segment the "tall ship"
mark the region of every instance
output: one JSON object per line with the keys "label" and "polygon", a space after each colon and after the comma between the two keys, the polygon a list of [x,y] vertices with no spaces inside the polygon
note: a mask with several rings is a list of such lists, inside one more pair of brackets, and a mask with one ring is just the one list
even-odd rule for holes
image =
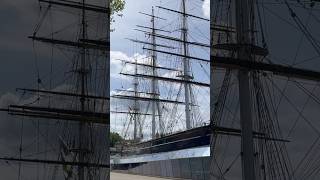
{"label": "tall ship", "polygon": [[80,1],[62,0],[39,0],[38,5],[39,17],[33,33],[31,31],[29,37],[33,47],[36,71],[34,84],[24,87],[18,87],[17,90],[21,95],[19,100],[0,110],[7,112],[13,126],[19,127],[19,132],[14,134],[16,142],[10,142],[10,151],[1,154],[1,160],[14,168],[14,173],[3,175],[4,179],[43,179],[88,180],[109,179],[109,170],[110,166],[108,136],[109,138],[109,83],[110,79],[109,54],[109,33],[110,19],[109,2],[104,0],[93,1],[85,0]]}
{"label": "tall ship", "polygon": [[[150,21],[150,25],[137,25],[132,30],[145,35],[146,40],[129,37],[127,39],[137,45],[137,50],[132,58],[124,59],[115,59],[123,63],[123,67],[119,74],[126,80],[128,79],[129,85],[121,88],[115,89],[111,98],[120,103],[122,99],[126,101],[120,105],[130,102],[128,107],[122,111],[112,111],[115,113],[128,115],[133,119],[126,122],[127,128],[129,125],[130,132],[123,132],[129,137],[134,140],[145,139],[153,139],[175,132],[189,129],[201,126],[206,123],[210,123],[208,119],[202,117],[205,113],[199,110],[207,105],[200,106],[198,100],[202,96],[209,93],[209,62],[196,62],[188,58],[191,54],[209,57],[209,31],[205,34],[201,34],[201,29],[195,28],[188,24],[188,19],[193,18],[192,24],[200,19],[202,25],[206,25],[209,29],[209,19],[195,15],[187,14],[187,3],[178,1],[177,6],[181,6],[181,11],[161,6],[152,7],[150,13],[144,12],[139,12],[140,16],[145,16],[145,19]],[[159,11],[163,14],[175,19],[173,23],[164,17],[156,16],[155,11]],[[208,73],[205,77],[200,76],[204,71]],[[152,118],[149,120],[140,120],[140,118]],[[210,105],[207,98],[206,104]],[[208,42],[196,42],[202,40]],[[165,29],[161,26],[167,26]],[[143,133],[141,128],[145,129]]]}
{"label": "tall ship", "polygon": [[124,79],[121,83],[121,88],[113,89],[111,97],[111,129],[115,129],[124,139],[112,152],[111,160],[112,170],[121,172],[155,176],[186,178],[192,175],[191,165],[199,169],[191,176],[197,179],[208,179],[209,159],[210,154],[209,99],[210,64],[209,60],[203,61],[194,60],[193,57],[210,59],[209,18],[204,17],[202,10],[202,1],[194,2],[182,0],[171,2],[170,7],[166,4],[150,7],[150,10],[137,13],[149,24],[138,24],[132,29],[143,36],[135,37],[124,37],[137,49],[132,58],[116,59],[123,64],[120,74]]}

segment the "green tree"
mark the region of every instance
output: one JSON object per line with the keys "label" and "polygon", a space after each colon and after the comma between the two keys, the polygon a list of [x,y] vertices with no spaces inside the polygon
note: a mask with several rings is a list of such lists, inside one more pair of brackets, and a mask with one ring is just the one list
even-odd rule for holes
{"label": "green tree", "polygon": [[123,141],[123,139],[118,133],[114,132],[110,132],[110,147],[114,147],[117,143],[119,143]]}
{"label": "green tree", "polygon": [[125,5],[125,0],[111,0],[110,3],[111,15],[110,13],[111,19],[110,17],[111,23],[114,22],[114,15],[122,16],[122,14],[120,12],[124,9]]}

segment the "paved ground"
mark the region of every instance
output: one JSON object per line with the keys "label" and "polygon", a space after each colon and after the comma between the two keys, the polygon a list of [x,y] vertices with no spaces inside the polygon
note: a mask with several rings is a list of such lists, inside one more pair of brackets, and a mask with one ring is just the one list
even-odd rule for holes
{"label": "paved ground", "polygon": [[158,178],[150,177],[142,176],[132,175],[117,173],[111,172],[111,176],[110,180],[167,180],[169,179]]}

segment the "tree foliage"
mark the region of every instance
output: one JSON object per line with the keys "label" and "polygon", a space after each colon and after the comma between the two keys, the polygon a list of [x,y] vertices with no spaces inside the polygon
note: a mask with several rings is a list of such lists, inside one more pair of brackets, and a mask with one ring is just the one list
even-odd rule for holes
{"label": "tree foliage", "polygon": [[114,147],[117,143],[119,143],[123,141],[123,139],[118,133],[114,132],[110,132],[110,147]]}
{"label": "tree foliage", "polygon": [[111,13],[110,17],[111,16],[110,20],[112,21],[110,22],[114,22],[114,20],[113,16],[115,15],[122,16],[122,14],[120,12],[124,9],[125,5],[125,0],[111,0],[110,5]]}

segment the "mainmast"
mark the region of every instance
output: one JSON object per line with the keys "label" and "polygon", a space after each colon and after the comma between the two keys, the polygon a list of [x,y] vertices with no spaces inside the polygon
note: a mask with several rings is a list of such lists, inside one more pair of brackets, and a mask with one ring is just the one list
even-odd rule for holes
{"label": "mainmast", "polygon": [[[242,135],[241,139],[242,155],[242,163],[243,179],[248,180],[255,180],[254,151],[253,133],[252,110],[251,99],[250,86],[249,73],[248,69],[243,69],[239,69],[238,73],[239,85],[240,114],[240,120]],[[249,10],[252,10],[253,3],[248,0],[236,0],[236,24],[237,40],[237,44],[241,45],[237,52],[237,59],[244,59],[254,61],[253,57],[251,56],[250,49],[245,45],[251,44],[250,39],[250,32],[251,32],[249,24]]]}
{"label": "mainmast", "polygon": [[186,10],[186,0],[182,0],[182,15],[181,13],[182,19],[181,37],[182,41],[182,55],[184,56],[183,59],[183,80],[187,81],[184,83],[185,99],[185,108],[186,124],[186,128],[187,130],[191,128],[191,115],[190,102],[191,88],[189,83],[186,82],[189,81],[193,78],[192,77],[189,73],[190,71],[190,63],[188,57],[187,59],[188,53],[188,43],[187,45],[188,37],[187,17]]}
{"label": "mainmast", "polygon": [[[156,103],[155,101],[152,101],[152,137],[153,139],[156,138]],[[151,39],[152,49],[155,50],[156,46],[155,48],[156,41],[155,43],[155,35],[154,37],[155,31],[155,22],[154,13],[154,9],[152,6],[152,16],[151,20],[152,26],[152,34]],[[156,76],[156,68],[155,70],[156,62],[156,55],[155,51],[154,51],[151,52],[152,56],[152,75],[155,76]],[[155,94],[156,88],[156,82],[154,78],[152,80],[151,93],[153,93],[153,98],[156,98]]]}

